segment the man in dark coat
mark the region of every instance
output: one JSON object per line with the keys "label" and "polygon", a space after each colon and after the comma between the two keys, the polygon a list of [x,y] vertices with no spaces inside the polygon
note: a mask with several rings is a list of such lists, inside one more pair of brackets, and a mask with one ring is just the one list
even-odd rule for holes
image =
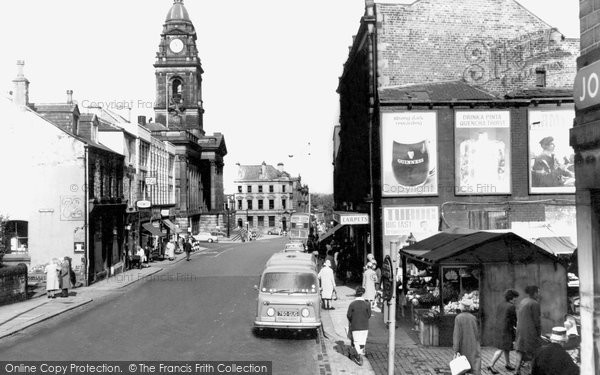
{"label": "man in dark coat", "polygon": [[368,335],[369,321],[372,312],[370,303],[363,298],[362,297],[365,291],[363,287],[357,287],[355,294],[356,298],[349,306],[347,312],[347,318],[349,322],[349,337],[351,340],[351,344],[355,347],[356,355],[349,354],[350,358],[362,367],[363,361],[362,356],[364,353],[364,349]]}
{"label": "man in dark coat", "polygon": [[539,288],[536,286],[526,286],[525,291],[528,296],[521,301],[517,310],[517,323],[515,349],[517,352],[515,374],[519,374],[522,361],[527,358],[531,359],[536,351],[540,346],[541,328],[541,314],[540,305],[537,300],[539,297]]}
{"label": "man in dark coat", "polygon": [[555,156],[554,152],[555,146],[553,137],[549,136],[542,139],[539,143],[543,150],[542,153],[535,158],[531,171],[532,181],[532,187],[555,187],[564,185],[563,177],[573,177],[573,174],[562,165]]}
{"label": "man in dark coat", "polygon": [[536,353],[533,359],[532,366],[531,375],[580,375],[580,369],[574,362],[569,354],[563,349],[564,341],[558,341],[552,340],[549,344],[542,346]]}
{"label": "man in dark coat", "polygon": [[186,253],[186,260],[189,261],[190,259],[190,255],[192,250],[191,237],[187,239],[184,244],[184,249]]}

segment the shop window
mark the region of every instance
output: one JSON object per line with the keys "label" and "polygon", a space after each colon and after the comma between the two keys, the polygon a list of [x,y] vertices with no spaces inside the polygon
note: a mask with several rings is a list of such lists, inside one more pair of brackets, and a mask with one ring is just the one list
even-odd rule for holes
{"label": "shop window", "polygon": [[253,209],[253,205],[252,202],[253,204],[252,200],[247,200],[247,209]]}
{"label": "shop window", "polygon": [[5,237],[8,242],[5,246],[9,251],[13,253],[18,252],[23,252],[23,253],[28,251],[28,221],[23,221],[14,220],[12,221],[7,221],[5,224]]}
{"label": "shop window", "polygon": [[261,210],[263,209],[263,200],[258,200],[258,209]]}
{"label": "shop window", "polygon": [[253,227],[254,225],[253,223],[254,219],[253,221],[253,216],[248,216],[247,219],[248,225],[249,227]]}
{"label": "shop window", "polygon": [[258,227],[264,227],[264,217],[262,216],[258,216]]}
{"label": "shop window", "polygon": [[269,216],[268,219],[268,223],[269,227],[275,227],[275,216]]}
{"label": "shop window", "polygon": [[469,211],[469,229],[483,230],[508,229],[508,219],[506,211],[488,211],[479,210],[475,211]]}
{"label": "shop window", "polygon": [[274,201],[275,200],[271,199],[269,201],[269,209],[272,210],[275,208]]}

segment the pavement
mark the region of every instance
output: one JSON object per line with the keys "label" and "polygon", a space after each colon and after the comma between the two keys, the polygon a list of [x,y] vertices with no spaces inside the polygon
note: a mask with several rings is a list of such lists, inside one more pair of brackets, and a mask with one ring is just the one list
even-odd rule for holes
{"label": "pavement", "polygon": [[[323,310],[322,314],[323,326],[323,355],[329,361],[330,369],[322,369],[321,375],[335,374],[354,375],[371,374],[388,375],[388,348],[389,334],[387,326],[384,322],[382,312],[375,311],[370,320],[365,359],[362,366],[358,365],[348,357],[350,342],[346,335],[346,328],[348,324],[346,314],[349,304],[355,299],[354,290],[359,285],[341,285],[338,281],[337,288],[338,300],[333,302],[334,310]],[[411,375],[451,375],[448,363],[452,360],[454,353],[451,347],[437,347],[420,345],[418,337],[418,332],[410,320],[410,312],[406,311],[405,318],[398,316],[395,334],[394,363],[394,374]],[[496,349],[491,347],[482,347],[482,374],[491,374],[487,368]],[[515,374],[504,368],[504,357],[502,356],[494,366],[501,374]],[[530,375],[530,367],[528,363],[521,370],[521,374]],[[511,352],[511,365],[515,364],[516,352]]]}

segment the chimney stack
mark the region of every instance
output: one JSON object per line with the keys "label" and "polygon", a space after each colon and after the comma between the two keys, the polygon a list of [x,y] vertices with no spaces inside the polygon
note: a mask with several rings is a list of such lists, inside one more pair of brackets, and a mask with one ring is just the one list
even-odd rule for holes
{"label": "chimney stack", "polygon": [[285,172],[284,171],[284,164],[280,162],[280,163],[277,164],[278,170],[281,173]]}
{"label": "chimney stack", "polygon": [[138,117],[138,124],[142,125],[143,126],[147,125],[146,124],[146,116],[140,115]]}
{"label": "chimney stack", "polygon": [[16,105],[21,106],[25,106],[29,105],[29,101],[28,90],[29,82],[24,75],[24,71],[23,70],[25,62],[22,60],[17,60],[17,77],[13,80],[14,86],[14,94],[13,101]]}
{"label": "chimney stack", "polygon": [[67,104],[73,104],[73,90],[68,90],[66,91],[67,95]]}
{"label": "chimney stack", "polygon": [[264,160],[261,166],[261,175],[262,177],[266,177],[266,171],[267,167],[265,162]]}

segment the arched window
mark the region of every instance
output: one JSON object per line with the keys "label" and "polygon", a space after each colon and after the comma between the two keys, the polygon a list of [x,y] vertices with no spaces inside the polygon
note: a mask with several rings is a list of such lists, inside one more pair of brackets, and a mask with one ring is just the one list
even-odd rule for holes
{"label": "arched window", "polygon": [[182,79],[176,78],[172,81],[172,98],[175,103],[182,103],[183,84],[181,80]]}

